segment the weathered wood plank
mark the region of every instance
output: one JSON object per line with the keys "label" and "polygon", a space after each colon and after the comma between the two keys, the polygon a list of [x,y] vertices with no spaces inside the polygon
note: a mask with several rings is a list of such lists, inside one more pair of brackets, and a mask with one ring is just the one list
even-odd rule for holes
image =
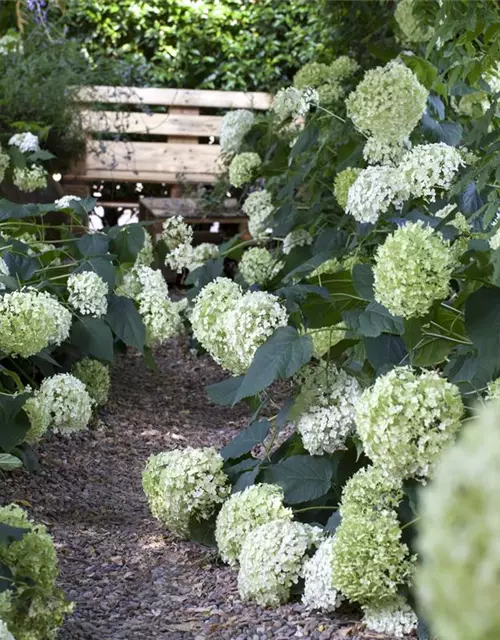
{"label": "weathered wood plank", "polygon": [[270,94],[262,92],[239,92],[208,90],[171,89],[151,88],[117,87],[97,85],[79,88],[75,93],[75,100],[86,103],[92,102],[176,106],[214,108],[243,108],[261,110],[267,110],[270,106],[272,99]]}
{"label": "weathered wood plank", "polygon": [[235,198],[227,199],[219,205],[216,211],[203,211],[203,201],[193,198],[173,198],[141,198],[141,207],[148,211],[149,217],[165,218],[178,215],[190,219],[205,220],[228,218],[239,220],[246,217],[239,211],[238,201]]}
{"label": "weathered wood plank", "polygon": [[218,137],[222,117],[216,116],[167,114],[126,112],[100,111],[83,110],[81,114],[83,124],[87,130],[100,133],[123,133],[134,134],[198,137]]}
{"label": "weathered wood plank", "polygon": [[124,170],[120,167],[113,169],[81,169],[82,173],[77,173],[74,168],[64,176],[65,182],[71,180],[75,180],[87,182],[92,181],[98,181],[160,183],[170,185],[179,183],[180,178],[182,178],[182,182],[188,184],[213,184],[217,179],[217,175],[208,173],[186,172],[180,176],[179,173],[165,172],[154,172],[131,170]]}

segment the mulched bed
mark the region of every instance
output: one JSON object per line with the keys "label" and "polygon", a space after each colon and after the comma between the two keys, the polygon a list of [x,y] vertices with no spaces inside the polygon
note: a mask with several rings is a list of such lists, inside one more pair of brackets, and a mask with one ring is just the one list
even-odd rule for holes
{"label": "mulched bed", "polygon": [[182,446],[224,445],[246,422],[248,414],[244,406],[232,409],[211,405],[205,397],[203,386],[224,379],[224,373],[207,357],[195,357],[181,343],[172,343],[157,352],[158,372],[148,369],[135,353],[121,358],[114,368],[112,395],[99,427],[67,439],[55,437],[39,448],[41,471],[36,474],[17,472],[6,475],[2,482],[0,499],[3,504],[14,501],[28,507],[33,517],[47,525],[56,542],[61,570],[60,584],[76,605],[59,636],[60,640],[200,640],[204,639],[259,640],[378,638],[382,636],[360,633],[356,620],[341,616],[334,618],[307,613],[298,602],[270,610],[242,603],[238,596],[235,572],[219,563],[214,551],[174,539],[160,527],[150,514],[141,488],[141,473],[146,459],[151,453]]}

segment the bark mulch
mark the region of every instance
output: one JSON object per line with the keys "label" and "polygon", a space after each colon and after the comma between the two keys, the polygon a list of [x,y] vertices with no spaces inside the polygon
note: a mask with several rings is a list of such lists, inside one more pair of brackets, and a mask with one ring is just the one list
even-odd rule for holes
{"label": "bark mulch", "polygon": [[157,352],[158,372],[147,369],[140,357],[131,354],[120,359],[114,369],[111,399],[101,417],[102,425],[67,439],[55,437],[39,448],[41,471],[35,474],[18,471],[7,475],[2,484],[0,501],[4,504],[15,500],[28,508],[33,517],[47,525],[56,542],[61,572],[60,583],[76,606],[60,633],[59,640],[181,640],[224,639],[237,640],[339,639],[381,638],[375,634],[363,634],[353,618],[309,614],[298,602],[270,610],[241,602],[238,596],[235,572],[219,563],[214,551],[172,538],[150,515],[141,487],[141,474],[146,458],[152,453],[183,446],[222,446],[244,425],[248,416],[245,408],[232,409],[211,405],[206,398],[202,387],[223,379],[224,373],[207,357],[196,357],[178,343],[172,343]]}

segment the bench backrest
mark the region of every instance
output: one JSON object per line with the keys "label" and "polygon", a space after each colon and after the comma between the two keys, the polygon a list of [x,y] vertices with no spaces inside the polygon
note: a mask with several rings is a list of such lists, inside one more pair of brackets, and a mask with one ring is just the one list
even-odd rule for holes
{"label": "bench backrest", "polygon": [[[272,102],[270,94],[259,92],[232,92],[209,90],[168,89],[93,86],[80,88],[76,98],[82,105],[82,117],[88,131],[97,134],[154,137],[154,141],[107,140],[92,138],[88,141],[86,158],[69,172],[67,179],[91,181],[102,180],[144,182],[209,184],[215,181],[220,169],[219,161],[220,147],[217,142],[222,115],[213,115],[213,110],[243,109],[267,110]],[[148,112],[148,107],[160,107],[165,109],[164,113]],[[119,112],[105,105],[120,105]],[[85,106],[98,103],[101,110]],[[211,110],[210,116],[202,112]]]}

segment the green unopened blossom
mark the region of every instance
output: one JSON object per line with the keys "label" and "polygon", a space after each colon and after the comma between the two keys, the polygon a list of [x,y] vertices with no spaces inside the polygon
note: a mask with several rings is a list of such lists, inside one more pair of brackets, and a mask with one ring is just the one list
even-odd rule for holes
{"label": "green unopened blossom", "polygon": [[47,173],[45,169],[38,165],[33,165],[30,167],[15,167],[13,173],[13,181],[14,185],[24,192],[32,192],[36,190],[45,189],[47,186]]}
{"label": "green unopened blossom", "polygon": [[3,180],[5,175],[6,170],[8,167],[10,162],[10,158],[7,154],[2,151],[1,144],[0,147],[0,184]]}
{"label": "green unopened blossom", "polygon": [[242,546],[247,535],[257,527],[263,524],[277,520],[293,520],[293,511],[283,505],[283,490],[276,485],[264,484],[258,484],[246,488],[241,492],[233,494],[223,505],[217,517],[216,523],[215,536],[219,551],[223,560],[232,566],[237,565]]}
{"label": "green unopened blossom", "polygon": [[348,167],[336,175],[334,182],[334,195],[339,205],[344,209],[347,207],[349,190],[356,180],[361,172],[361,169],[352,167]]}
{"label": "green unopened blossom", "polygon": [[90,271],[71,274],[67,282],[67,286],[69,294],[68,302],[75,310],[83,315],[88,315],[99,318],[106,314],[108,305],[107,297],[109,290],[108,285],[97,273]]}
{"label": "green unopened blossom", "polygon": [[303,229],[296,229],[287,234],[283,241],[282,250],[285,255],[288,255],[294,248],[302,246],[306,246],[312,244],[313,238],[307,230]]}
{"label": "green unopened blossom", "polygon": [[367,606],[363,607],[364,616],[362,621],[368,630],[372,631],[393,637],[404,637],[409,635],[417,629],[418,620],[416,615],[409,605],[401,597],[397,597],[380,606]]}
{"label": "green unopened blossom", "polygon": [[249,219],[248,224],[249,232],[253,239],[258,240],[265,240],[269,235],[267,231],[268,226],[266,223],[267,219],[272,215],[274,208],[270,192],[266,190],[252,192],[248,195],[242,207],[243,212],[247,215]]}
{"label": "green unopened blossom", "polygon": [[26,437],[27,442],[35,442],[49,429],[65,435],[70,435],[85,428],[91,419],[93,403],[84,383],[73,375],[65,373],[52,376],[43,380],[39,388],[23,407],[30,420],[31,426]]}
{"label": "green unopened blossom", "polygon": [[246,601],[253,600],[262,606],[276,606],[289,600],[292,586],[297,583],[302,574],[307,551],[315,547],[320,543],[322,532],[319,528],[297,522],[291,522],[287,520],[277,520],[259,526],[248,533],[243,543],[240,555],[240,568],[238,576],[238,587],[241,598]]}
{"label": "green unopened blossom", "polygon": [[38,353],[48,346],[61,344],[69,335],[72,318],[71,313],[49,294],[31,289],[8,293],[0,298],[0,350],[14,356],[28,357]]}
{"label": "green unopened blossom", "polygon": [[211,447],[197,449],[190,447],[180,450],[173,450],[150,456],[142,475],[142,483],[152,514],[170,531],[179,537],[188,537],[190,520],[206,520],[211,516],[218,505],[224,502],[230,492],[230,488],[227,477],[223,470],[223,459],[217,451]]}
{"label": "green unopened blossom", "polygon": [[329,67],[326,63],[310,62],[297,71],[293,79],[294,88],[301,90],[305,89],[308,87],[316,88],[322,84],[324,84],[329,74]]}
{"label": "green unopened blossom", "polygon": [[244,252],[243,256],[239,264],[239,272],[248,285],[264,285],[276,275],[283,266],[281,262],[277,261],[270,251],[265,248],[259,247],[253,247]]}
{"label": "green unopened blossom", "polygon": [[405,478],[414,477],[424,479],[431,475],[434,466],[445,448],[452,444],[460,427],[464,409],[458,388],[434,371],[426,371],[419,374],[404,366],[396,368],[377,379],[372,387],[365,390],[357,406],[356,425],[366,453],[374,463],[389,475]]}
{"label": "green unopened blossom", "polygon": [[329,65],[324,63],[311,62],[303,66],[294,76],[294,87],[300,90],[304,90],[308,88],[313,88],[317,90],[319,104],[324,105],[329,105],[339,100],[344,94],[343,81],[356,72],[359,67],[358,63],[353,59],[347,56],[340,56]]}
{"label": "green unopened blossom", "polygon": [[422,197],[434,201],[437,194],[436,190],[447,191],[451,186],[460,167],[465,165],[462,155],[456,148],[441,142],[416,146],[406,153],[398,168],[412,195],[417,198]]}
{"label": "green unopened blossom", "polygon": [[402,532],[396,511],[393,507],[398,501],[402,492],[399,484],[383,481],[379,472],[371,470],[355,474],[345,487],[340,508],[342,519],[335,535],[335,546],[331,565],[334,584],[350,601],[372,606],[392,600],[397,596],[399,587],[410,582],[413,570],[413,559],[406,544],[402,540]]}
{"label": "green unopened blossom", "polygon": [[314,555],[305,562],[303,571],[304,579],[304,589],[302,597],[302,602],[306,608],[330,612],[335,611],[342,603],[344,599],[335,586],[332,569],[332,562],[335,551],[335,538],[326,538],[319,546]]}
{"label": "green unopened blossom", "polygon": [[407,223],[388,236],[385,242],[377,248],[373,271],[375,300],[385,306],[394,316],[402,316],[406,318],[425,316],[435,301],[445,299],[449,295],[451,275],[456,264],[456,256],[449,243],[443,239],[440,233],[418,221],[414,223]]}
{"label": "green unopened blossom", "polygon": [[252,181],[256,175],[262,164],[262,162],[258,154],[254,152],[247,152],[236,155],[233,159],[229,167],[229,181],[231,185],[237,188],[242,187],[244,184]]}
{"label": "green unopened blossom", "polygon": [[394,142],[406,139],[417,125],[426,108],[428,93],[427,89],[420,83],[414,73],[399,61],[391,61],[387,65],[367,71],[362,80],[346,100],[347,114],[352,120],[357,129],[366,135],[374,137],[386,142]]}
{"label": "green unopened blossom", "polygon": [[85,387],[91,398],[97,406],[103,406],[107,403],[110,385],[110,379],[109,366],[104,364],[98,360],[86,357],[73,365],[72,372],[74,376],[84,383]]}
{"label": "green unopened blossom", "polygon": [[319,359],[328,352],[330,348],[345,338],[345,329],[340,328],[336,325],[334,325],[306,331],[304,332],[311,337],[313,345],[313,356],[317,359]]}
{"label": "green unopened blossom", "polygon": [[238,153],[241,147],[244,138],[253,126],[254,120],[254,116],[252,112],[244,109],[229,111],[223,118],[220,129],[220,144],[222,152],[230,154]]}
{"label": "green unopened blossom", "polygon": [[487,112],[491,105],[490,101],[486,92],[478,91],[478,92],[467,94],[461,97],[457,106],[457,110],[459,114],[467,117],[477,119],[482,117]]}
{"label": "green unopened blossom", "polygon": [[399,140],[395,142],[392,141],[388,142],[375,137],[368,138],[363,148],[363,157],[367,163],[372,164],[393,165],[397,165],[404,156],[406,149],[410,146],[407,139]]}
{"label": "green unopened blossom", "polygon": [[0,616],[16,640],[36,640],[55,638],[66,614],[71,611],[72,605],[65,600],[63,592],[55,585],[58,573],[56,552],[52,538],[47,532],[44,525],[36,524],[29,519],[25,511],[16,505],[12,504],[0,508],[0,524],[26,529],[26,532],[22,538],[0,546],[0,561],[11,569],[14,590],[5,592],[9,596],[0,602]]}
{"label": "green unopened blossom", "polygon": [[395,10],[394,16],[403,35],[405,40],[411,43],[418,42],[426,42],[431,38],[434,30],[431,26],[424,25],[414,16],[413,9],[415,4],[415,0],[399,0]]}
{"label": "green unopened blossom", "polygon": [[422,493],[418,543],[419,552],[422,562],[416,580],[420,603],[434,633],[442,640],[495,640],[500,637],[500,610],[498,604],[500,596],[500,552],[499,547],[500,511],[498,497],[500,490],[500,403],[497,399],[484,407],[474,421],[466,427],[454,447],[444,453],[436,469],[433,481]]}

